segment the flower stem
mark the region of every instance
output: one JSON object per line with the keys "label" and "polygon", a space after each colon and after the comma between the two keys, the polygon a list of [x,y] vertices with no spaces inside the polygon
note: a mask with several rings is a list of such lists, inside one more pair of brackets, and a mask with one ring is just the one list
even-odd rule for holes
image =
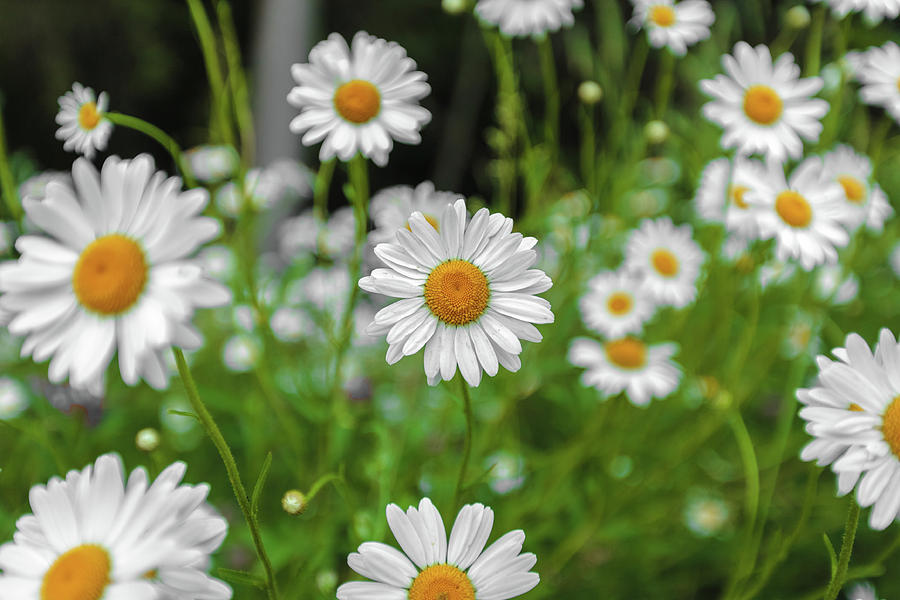
{"label": "flower stem", "polygon": [[227,0],[219,0],[216,6],[219,25],[222,35],[227,64],[228,82],[233,104],[233,109],[241,144],[241,159],[246,169],[253,164],[255,153],[255,131],[248,87],[244,70],[241,63],[241,53],[235,29],[231,6]]}
{"label": "flower stem", "polygon": [[667,51],[663,51],[660,61],[660,71],[657,84],[655,102],[656,119],[663,120],[669,103],[674,85],[675,55],[671,52]]}
{"label": "flower stem", "polygon": [[22,216],[22,207],[17,192],[15,182],[10,168],[7,154],[2,112],[2,106],[0,106],[0,188],[6,205],[11,215],[16,221],[20,221]]}
{"label": "flower stem", "polygon": [[837,566],[833,573],[827,589],[824,596],[824,600],[834,600],[845,582],[848,567],[854,543],[860,512],[860,506],[851,494],[850,501],[850,505],[845,525],[839,557]]}
{"label": "flower stem", "polygon": [[242,482],[238,468],[230,448],[210,413],[201,399],[197,387],[181,349],[173,347],[173,352],[179,373],[194,411],[203,427],[218,451],[226,470],[236,498],[249,528],[257,554],[263,565],[266,574],[267,588],[267,593],[269,600],[277,600],[279,595],[271,563],[265,550],[257,520],[252,514],[250,501]]}
{"label": "flower stem", "polygon": [[337,159],[333,158],[320,164],[314,183],[314,202],[313,207],[314,213],[314,217],[318,222],[316,246],[317,250],[322,254],[324,248],[323,246],[326,233],[328,194]]}
{"label": "flower stem", "polygon": [[540,63],[544,87],[545,105],[545,137],[544,142],[551,148],[551,152],[555,155],[559,140],[560,99],[552,43],[549,36],[544,35],[537,43],[540,55]]}
{"label": "flower stem", "polygon": [[459,380],[461,385],[464,404],[464,411],[466,422],[466,436],[464,446],[463,460],[460,469],[455,490],[453,505],[458,510],[461,495],[464,487],[465,477],[468,467],[471,455],[473,432],[473,419],[470,393],[468,385],[460,374]]}
{"label": "flower stem", "polygon": [[129,128],[140,132],[155,140],[166,149],[172,157],[183,176],[186,184],[190,188],[197,187],[197,183],[186,164],[182,159],[182,151],[176,141],[162,130],[154,125],[137,117],[114,112],[108,112],[103,115],[114,124]]}
{"label": "flower stem", "polygon": [[826,16],[826,5],[822,4],[816,8],[812,19],[812,23],[807,40],[806,49],[806,64],[805,75],[808,77],[818,76],[820,68],[821,58],[821,51],[824,25]]}

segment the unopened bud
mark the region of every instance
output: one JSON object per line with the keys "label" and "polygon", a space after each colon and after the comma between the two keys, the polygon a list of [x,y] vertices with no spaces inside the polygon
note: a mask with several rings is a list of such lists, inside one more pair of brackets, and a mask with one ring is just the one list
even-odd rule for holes
{"label": "unopened bud", "polygon": [[587,105],[593,105],[601,101],[603,97],[603,91],[601,87],[597,82],[588,80],[581,83],[578,88],[578,96],[581,102]]}
{"label": "unopened bud", "polygon": [[146,428],[139,431],[136,436],[135,441],[137,448],[145,452],[152,452],[158,448],[160,441],[160,437],[158,431],[153,428]]}
{"label": "unopened bud", "polygon": [[302,514],[306,509],[308,505],[307,499],[303,493],[297,490],[289,490],[284,495],[281,502],[283,510],[289,514],[294,516]]}
{"label": "unopened bud", "polygon": [[463,12],[467,9],[468,0],[442,0],[442,7],[445,12],[449,14],[459,14]]}
{"label": "unopened bud", "polygon": [[646,124],[644,131],[645,137],[650,144],[661,144],[668,138],[670,131],[668,126],[665,122],[658,120],[652,120]]}
{"label": "unopened bud", "polygon": [[802,5],[797,5],[788,10],[785,15],[785,22],[787,26],[793,29],[803,29],[810,25],[811,18],[810,13],[806,7]]}

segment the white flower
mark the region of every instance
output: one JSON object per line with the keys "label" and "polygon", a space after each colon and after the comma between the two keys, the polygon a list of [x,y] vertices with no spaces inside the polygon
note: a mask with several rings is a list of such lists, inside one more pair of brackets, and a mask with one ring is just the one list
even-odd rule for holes
{"label": "white flower", "polygon": [[205,501],[209,491],[209,485],[180,485],[187,466],[179,461],[165,469],[151,486],[146,470],[140,468],[133,470],[125,484],[123,463],[117,455],[106,454],[81,471],[71,470],[63,480],[55,476],[45,485],[32,486],[29,497],[33,513],[18,519],[14,541],[0,546],[0,597],[12,600],[30,600],[41,598],[136,600],[199,598],[226,600],[232,597],[232,590],[224,583],[207,575],[209,555],[220,546],[227,532],[227,523]]}
{"label": "white flower", "polygon": [[857,12],[864,11],[864,15],[870,22],[877,23],[886,17],[893,19],[900,15],[900,0],[810,0],[813,2],[819,3],[826,2],[830,5],[833,13],[837,18],[842,19],[851,12]]}
{"label": "white flower", "polygon": [[825,265],[817,269],[815,280],[815,293],[822,300],[837,306],[847,304],[857,297],[859,290],[859,279],[853,272],[845,272],[841,265]]}
{"label": "white flower", "polygon": [[885,220],[891,216],[894,212],[880,186],[871,182],[872,166],[868,157],[857,153],[849,146],[841,145],[824,155],[822,177],[827,180],[839,183],[843,187],[846,210],[841,214],[843,223],[851,232],[865,222],[874,231],[881,231]]}
{"label": "white flower", "polygon": [[359,286],[368,292],[403,298],[379,311],[368,329],[370,335],[387,334],[388,349],[386,359],[391,364],[424,348],[424,367],[429,384],[451,379],[458,369],[472,387],[480,383],[482,370],[493,377],[501,366],[515,373],[520,367],[521,339],[539,343],[543,337],[531,323],[550,323],[555,320],[548,301],[535,295],[548,290],[553,284],[543,271],[530,268],[538,258],[534,248],[538,240],[512,232],[513,220],[483,208],[467,221],[465,201],[461,199],[446,207],[440,219],[441,231],[437,231],[419,211],[409,216],[410,229],[400,228],[395,242],[376,245],[375,253],[389,268],[374,269],[371,275],[360,280]]}
{"label": "white flower", "polygon": [[579,301],[582,319],[587,327],[608,338],[618,338],[629,333],[637,334],[641,332],[644,323],[651,318],[656,308],[655,303],[643,288],[640,280],[624,270],[618,272],[606,271],[595,276],[588,283],[589,290]]}
{"label": "white flower", "polygon": [[29,398],[23,386],[18,380],[5,376],[0,376],[0,420],[7,420],[12,419],[20,415],[29,406]]}
{"label": "white flower", "polygon": [[117,349],[120,372],[126,384],[135,385],[141,377],[157,389],[167,386],[168,376],[161,355],[173,345],[192,350],[201,345],[201,337],[189,322],[195,309],[226,304],[231,298],[226,288],[206,278],[199,264],[187,258],[203,244],[219,234],[220,226],[214,219],[198,216],[209,200],[205,189],[181,190],[181,180],[155,171],[153,159],[146,154],[129,161],[108,157],[100,174],[87,159],[77,159],[73,166],[74,189],[55,182],[48,184],[45,200],[24,199],[25,215],[50,236],[25,235],[15,242],[21,258],[0,264],[0,306],[16,314],[8,326],[12,334],[25,337],[22,356],[32,355],[39,362],[50,359],[49,379],[56,384],[68,377],[74,387],[96,386]]}
{"label": "white flower", "polygon": [[433,600],[439,598],[459,600],[503,600],[519,596],[534,588],[540,581],[539,574],[530,571],[537,562],[533,553],[521,553],[525,538],[523,530],[509,531],[485,549],[494,521],[494,512],[480,503],[463,506],[456,518],[448,539],[441,515],[427,497],[419,502],[418,509],[412,506],[405,512],[395,504],[388,505],[386,511],[388,524],[403,552],[380,542],[366,542],[360,545],[357,552],[348,556],[348,564],[355,572],[374,581],[344,583],[337,590],[337,600]]}
{"label": "white flower", "polygon": [[311,176],[307,169],[301,164],[291,160],[279,160],[264,168],[255,168],[248,170],[244,178],[244,198],[240,193],[240,189],[237,183],[233,181],[223,184],[216,192],[216,204],[223,214],[235,218],[240,216],[245,197],[250,208],[256,211],[266,210],[282,202],[291,202],[310,196],[312,188],[309,180]]}
{"label": "white flower", "polygon": [[308,252],[316,252],[326,257],[335,258],[347,257],[353,251],[355,244],[355,220],[352,207],[342,207],[332,213],[325,224],[321,225],[311,209],[287,220],[278,229],[278,244],[279,252],[283,259],[290,261],[296,259],[297,255]]}
{"label": "white flower", "polygon": [[723,223],[729,231],[742,238],[748,239],[757,237],[757,221],[756,210],[744,200],[746,193],[754,188],[765,176],[765,167],[760,161],[741,157],[736,157],[733,162],[726,158],[721,158],[711,161],[704,169],[695,198],[696,209],[699,216],[709,221]]}
{"label": "white flower", "polygon": [[874,586],[868,583],[859,583],[852,587],[847,594],[847,600],[878,600]]}
{"label": "white flower", "polygon": [[353,38],[351,49],[341,35],[333,33],[310,51],[308,64],[294,64],[290,71],[297,84],[288,94],[288,102],[302,112],[290,122],[292,133],[303,134],[302,143],[309,146],[324,140],[319,153],[320,160],[325,161],[335,156],[347,162],[359,152],[380,166],[386,166],[394,140],[417,145],[421,140],[419,129],[431,120],[431,114],[417,103],[430,92],[426,74],[416,70],[416,64],[398,44],[359,31]]}
{"label": "white flower", "polygon": [[871,48],[862,54],[860,63],[855,68],[856,76],[862,85],[859,94],[860,98],[864,103],[885,108],[895,121],[900,122],[900,45],[890,40],[884,46]]}
{"label": "white flower", "polygon": [[235,175],[240,165],[240,158],[233,146],[223,145],[204,145],[189,149],[181,155],[193,177],[200,182],[214,183],[229,179]]}
{"label": "white flower", "polygon": [[714,79],[700,81],[700,89],[714,100],[703,106],[703,116],[725,129],[721,142],[723,148],[736,148],[739,154],[762,154],[768,159],[781,163],[786,157],[799,158],[804,150],[801,138],[816,142],[822,130],[821,118],[828,112],[828,102],[810,97],[822,88],[823,80],[818,77],[800,79],[800,70],[790,53],[782,54],[773,64],[769,49],[764,44],[753,48],[743,41],[734,46],[734,55],[723,55],[722,63],[728,75],[719,74]]}
{"label": "white flower", "polygon": [[525,478],[524,470],[525,462],[522,456],[500,451],[486,458],[483,464],[486,471],[489,471],[488,479],[490,488],[497,494],[503,495],[518,489],[524,484]]}
{"label": "white flower", "polygon": [[534,36],[556,31],[563,27],[571,27],[574,23],[573,9],[583,8],[583,0],[478,0],[475,9],[476,15],[485,22],[499,27],[500,31],[507,36]]}
{"label": "white flower", "polygon": [[634,14],[630,22],[634,26],[646,28],[650,45],[656,48],[667,46],[676,56],[685,56],[687,47],[710,37],[710,27],[715,20],[715,16],[709,3],[704,0],[686,0],[676,3],[672,0],[632,0],[635,6]]}
{"label": "white flower", "polygon": [[369,234],[369,242],[374,245],[380,243],[393,241],[397,230],[407,226],[409,216],[416,211],[421,212],[430,223],[439,231],[440,227],[439,219],[447,205],[456,201],[462,195],[452,192],[435,191],[434,184],[427,180],[414,188],[407,186],[394,186],[380,191],[372,198],[370,206],[370,216],[376,228]]}
{"label": "white flower", "polygon": [[659,304],[671,305],[677,308],[682,308],[694,301],[697,291],[697,282],[705,256],[699,246],[692,238],[692,230],[690,225],[684,224],[676,227],[668,216],[654,220],[644,219],[639,228],[631,233],[627,242],[625,252],[625,268],[635,274],[642,276],[644,287]]}
{"label": "white flower", "polygon": [[719,498],[705,497],[694,497],[688,503],[684,512],[685,525],[698,537],[709,537],[718,534],[727,523],[730,511],[727,504]]}
{"label": "white flower", "polygon": [[262,355],[262,351],[259,343],[254,336],[244,333],[239,333],[230,338],[223,347],[222,352],[222,357],[223,363],[230,371],[240,373],[252,370],[258,363]]}
{"label": "white flower", "polygon": [[64,141],[64,149],[82,154],[88,159],[92,158],[96,150],[105,150],[113,125],[104,115],[108,107],[108,95],[103,91],[96,98],[92,88],[86,88],[76,81],[72,89],[58,99],[60,109],[56,116],[56,122],[61,126],[56,133],[56,138]]}
{"label": "white flower", "polygon": [[606,396],[611,396],[624,391],[629,400],[635,405],[644,406],[653,398],[665,398],[679,386],[682,371],[671,358],[677,350],[677,344],[667,343],[649,346],[637,338],[627,337],[602,343],[582,337],[572,341],[567,358],[571,364],[587,369],[581,376],[582,385],[594,387]]}
{"label": "white flower", "polygon": [[47,185],[51,182],[56,181],[71,186],[72,180],[70,172],[56,171],[44,171],[29,178],[20,185],[18,191],[20,198],[24,199],[30,197],[39,200],[44,198]]}

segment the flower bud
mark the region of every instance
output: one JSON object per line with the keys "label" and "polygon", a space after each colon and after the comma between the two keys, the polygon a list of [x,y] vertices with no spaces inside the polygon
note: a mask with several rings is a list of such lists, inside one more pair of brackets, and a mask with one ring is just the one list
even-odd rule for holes
{"label": "flower bud", "polygon": [[303,493],[297,490],[289,490],[284,495],[281,502],[283,510],[289,514],[295,516],[302,514],[307,509],[308,505],[307,499]]}
{"label": "flower bud", "polygon": [[449,14],[460,14],[467,9],[468,0],[442,0],[442,7],[445,12]]}
{"label": "flower bud", "polygon": [[802,5],[796,5],[787,11],[785,15],[785,22],[787,26],[793,29],[803,29],[810,25],[811,18],[810,13],[806,7]]}
{"label": "flower bud", "polygon": [[668,126],[665,122],[658,120],[652,120],[645,125],[644,134],[647,140],[651,144],[661,144],[668,138],[670,131]]}
{"label": "flower bud", "polygon": [[152,452],[157,449],[160,443],[160,437],[158,431],[153,428],[144,428],[137,433],[135,440],[137,448],[145,452]]}
{"label": "flower bud", "polygon": [[578,88],[578,96],[581,102],[587,105],[593,105],[601,101],[603,97],[603,91],[601,87],[597,82],[588,80],[581,83]]}

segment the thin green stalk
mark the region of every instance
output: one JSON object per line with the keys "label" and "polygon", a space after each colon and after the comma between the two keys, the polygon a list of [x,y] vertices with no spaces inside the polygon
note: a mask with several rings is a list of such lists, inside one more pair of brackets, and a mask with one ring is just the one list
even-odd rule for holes
{"label": "thin green stalk", "polygon": [[657,79],[657,84],[655,102],[655,110],[656,118],[661,120],[664,119],[672,93],[674,85],[675,55],[669,51],[663,51],[660,63],[660,72]]}
{"label": "thin green stalk", "polygon": [[742,536],[743,541],[736,566],[729,579],[723,598],[728,598],[732,597],[738,583],[748,571],[746,566],[748,553],[746,549],[750,545],[755,527],[759,502],[760,490],[759,467],[751,437],[740,413],[740,408],[736,405],[728,421],[738,446],[744,471],[745,483],[745,519]]}
{"label": "thin green stalk", "polygon": [[[845,69],[841,69],[840,81],[830,105],[829,111],[823,120],[823,132],[817,147],[825,149],[832,147],[841,123],[841,113],[847,77]],[[836,39],[836,54],[843,57],[846,52],[852,18],[848,16],[842,20],[838,29],[839,33]]]}
{"label": "thin green stalk", "polygon": [[846,575],[853,548],[860,512],[860,506],[852,495],[850,497],[850,505],[842,539],[842,543],[837,566],[832,574],[831,579],[824,595],[824,600],[835,600],[846,580]]}
{"label": "thin green stalk", "polygon": [[471,400],[468,385],[460,374],[459,378],[462,390],[464,405],[464,411],[466,422],[466,436],[464,444],[464,449],[463,458],[458,476],[455,490],[453,503],[454,509],[458,509],[461,496],[464,488],[465,478],[471,455],[473,431],[473,418]]}
{"label": "thin green stalk", "polygon": [[314,482],[309,491],[305,496],[307,503],[311,502],[312,500],[325,485],[333,481],[339,481],[343,479],[342,474],[330,473],[322,476]]}
{"label": "thin green stalk", "polygon": [[626,121],[629,121],[637,99],[641,80],[649,49],[649,45],[644,37],[640,36],[632,53],[624,83],[625,89],[622,99],[620,119],[616,119],[616,123],[620,123],[624,125]]}
{"label": "thin green stalk", "polygon": [[114,112],[108,112],[104,114],[112,123],[138,131],[153,139],[165,148],[172,157],[177,167],[181,173],[188,188],[196,187],[197,183],[186,162],[182,160],[182,150],[175,140],[155,125],[136,117]]}
{"label": "thin green stalk", "polygon": [[823,3],[816,8],[813,15],[806,46],[806,62],[805,75],[809,77],[818,75],[820,70],[822,42],[825,19],[826,19],[826,5]]}
{"label": "thin green stalk", "polygon": [[328,197],[331,183],[337,159],[333,158],[329,160],[321,163],[314,182],[314,215],[319,225],[318,230],[316,247],[321,252],[323,248],[326,233],[327,211]]}
{"label": "thin green stalk", "polygon": [[211,99],[213,114],[213,121],[217,126],[220,139],[226,143],[236,147],[234,135],[228,117],[227,102],[229,97],[226,91],[222,67],[219,58],[215,35],[205,9],[202,4],[201,0],[186,0],[200,43],[211,91]]}
{"label": "thin green stalk", "polygon": [[892,119],[886,115],[882,115],[879,122],[875,127],[870,137],[869,156],[873,166],[873,172],[877,175],[879,169],[882,150],[888,133],[892,125]]}
{"label": "thin green stalk", "polygon": [[228,69],[228,80],[234,114],[238,129],[241,145],[241,160],[246,168],[253,164],[255,153],[255,131],[248,87],[244,70],[242,65],[240,48],[235,30],[231,7],[227,0],[219,0],[217,7],[218,22],[222,35]]}
{"label": "thin green stalk", "polygon": [[6,205],[11,215],[16,221],[20,221],[23,215],[20,200],[16,188],[15,181],[10,168],[7,153],[3,120],[2,105],[0,105],[0,188]]}
{"label": "thin green stalk", "polygon": [[212,416],[201,399],[197,387],[181,349],[173,347],[173,352],[178,370],[190,402],[197,417],[209,437],[215,446],[223,462],[236,498],[249,528],[256,551],[266,573],[267,593],[269,600],[277,600],[279,596],[273,569],[262,540],[259,525],[252,513],[250,500],[242,481],[237,465],[230,448]]}
{"label": "thin green stalk", "polygon": [[590,193],[593,209],[596,210],[599,199],[599,191],[596,187],[596,145],[595,122],[595,107],[581,105],[578,112],[581,137],[580,152],[580,163],[582,178],[587,189]]}
{"label": "thin green stalk", "polygon": [[557,151],[559,142],[560,100],[552,43],[549,36],[543,36],[537,43],[540,56],[540,62],[544,88],[545,104],[545,125],[544,140],[547,145],[551,147],[554,157]]}

